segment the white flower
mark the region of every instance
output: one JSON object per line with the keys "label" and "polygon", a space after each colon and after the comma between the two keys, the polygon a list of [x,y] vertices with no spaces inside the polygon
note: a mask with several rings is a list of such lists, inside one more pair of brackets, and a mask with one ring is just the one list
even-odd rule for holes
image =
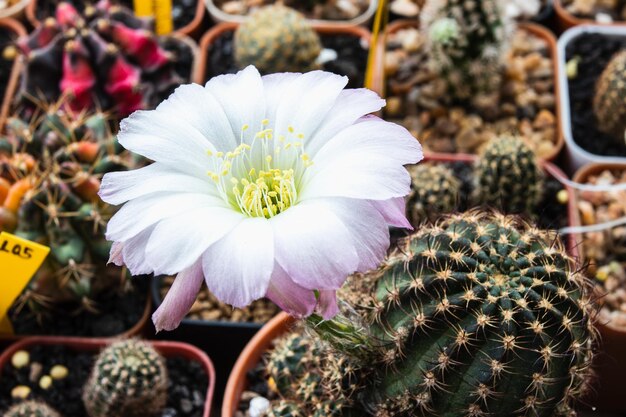
{"label": "white flower", "polygon": [[404,197],[409,191],[410,178],[403,165],[422,159],[421,145],[403,128],[366,114],[379,110],[385,102],[366,89],[344,90],[347,78],[319,71],[302,74],[285,73],[261,77],[253,66],[233,75],[224,75],[212,79],[204,87],[192,84],[180,87],[154,111],[138,111],[122,122],[118,140],[126,148],[155,161],[152,165],[134,171],[106,174],[99,194],[108,204],[125,204],[108,223],[107,238],[114,241],[110,261],[127,266],[132,274],[179,274],[165,299],[153,316],[157,330],[175,328],[190,308],[203,281],[220,300],[240,308],[265,295],[294,316],[308,316],[316,309],[327,318],[336,313],[335,293],[349,274],[377,267],[389,246],[388,225],[410,227],[404,215]]}

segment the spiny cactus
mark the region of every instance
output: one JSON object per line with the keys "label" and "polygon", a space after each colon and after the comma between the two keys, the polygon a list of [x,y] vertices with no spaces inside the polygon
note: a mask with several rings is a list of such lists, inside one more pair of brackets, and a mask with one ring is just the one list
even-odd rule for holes
{"label": "spiny cactus", "polygon": [[321,51],[321,43],[318,35],[301,14],[290,8],[280,5],[272,5],[263,7],[250,16],[247,21],[238,28],[235,34],[235,58],[238,66],[242,68],[248,65],[254,65],[263,73],[286,72],[305,72],[318,68],[316,60]]}
{"label": "spiny cactus", "polygon": [[26,401],[14,405],[7,411],[3,415],[3,417],[61,417],[59,413],[46,404],[42,402],[36,401]]}
{"label": "spiny cactus", "polygon": [[618,141],[622,142],[626,141],[626,50],[617,53],[611,60],[601,75],[597,83],[593,103],[593,108],[598,124],[598,128],[602,131],[615,137]]}
{"label": "spiny cactus", "polygon": [[62,95],[70,96],[69,107],[76,112],[91,108],[115,109],[122,118],[136,110],[156,105],[185,80],[175,71],[176,57],[161,46],[165,39],[158,38],[150,31],[148,22],[134,16],[132,11],[103,0],[92,6],[86,6],[82,16],[70,3],[60,2],[56,10],[56,18],[49,17],[31,34],[18,40],[17,45],[26,57],[26,66],[22,80],[21,95],[27,98],[32,97],[49,101],[57,100]]}
{"label": "spiny cactus", "polygon": [[511,214],[520,213],[531,214],[541,199],[543,191],[543,174],[536,157],[530,148],[518,137],[505,135],[493,139],[483,151],[474,169],[474,177],[475,185],[474,196],[477,204],[482,204],[491,206]]}
{"label": "spiny cactus", "polygon": [[454,211],[457,207],[460,194],[461,183],[456,177],[453,171],[443,164],[428,163],[428,162],[408,167],[412,180],[411,192],[407,202],[407,214],[412,225],[417,226],[422,222],[428,220],[434,220],[442,214],[446,214]]}
{"label": "spiny cactus", "polygon": [[111,245],[104,237],[105,226],[115,209],[101,202],[98,196],[101,176],[107,172],[125,170],[137,166],[133,156],[122,148],[111,133],[106,115],[99,113],[82,113],[77,115],[61,109],[64,104],[60,102],[41,110],[28,121],[14,116],[8,120],[5,136],[0,136],[0,231],[6,231],[50,247],[50,254],[19,301],[40,318],[61,305],[67,310],[70,303],[78,310],[98,311],[93,298],[105,291],[125,289],[126,277],[121,268],[106,266]]}
{"label": "spiny cactus", "polygon": [[164,358],[148,343],[134,339],[116,341],[102,351],[95,362],[91,375],[84,389],[83,400],[87,412],[90,417],[150,417],[156,415],[165,407],[167,396],[168,376]]}
{"label": "spiny cactus", "polygon": [[510,30],[509,24],[504,12],[504,8],[499,0],[428,0],[421,15],[421,26],[426,33],[433,66],[447,81],[449,92],[454,99],[466,100],[476,94],[490,94],[500,87],[501,80],[501,67],[507,42],[507,35]]}

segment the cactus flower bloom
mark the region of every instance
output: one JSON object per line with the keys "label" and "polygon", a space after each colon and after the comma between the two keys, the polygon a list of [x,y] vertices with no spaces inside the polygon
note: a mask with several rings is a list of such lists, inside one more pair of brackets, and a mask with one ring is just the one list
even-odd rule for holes
{"label": "cactus flower bloom", "polygon": [[367,89],[344,89],[348,79],[328,72],[284,73],[262,77],[254,67],[248,67],[236,74],[216,77],[203,86],[193,84],[181,86],[155,110],[136,112],[122,122],[118,140],[125,148],[155,161],[152,165],[134,171],[110,173],[103,177],[100,196],[107,203],[124,206],[108,221],[107,238],[112,241],[111,262],[127,266],[132,274],[179,274],[153,317],[157,330],[175,328],[189,311],[204,280],[218,299],[239,308],[265,295],[293,316],[304,317],[316,311],[328,319],[337,312],[335,293],[349,274],[377,267],[389,246],[388,226],[410,227],[404,215],[404,196],[409,193],[410,177],[403,165],[422,160],[421,146],[406,129],[368,114],[384,107],[384,101]]}

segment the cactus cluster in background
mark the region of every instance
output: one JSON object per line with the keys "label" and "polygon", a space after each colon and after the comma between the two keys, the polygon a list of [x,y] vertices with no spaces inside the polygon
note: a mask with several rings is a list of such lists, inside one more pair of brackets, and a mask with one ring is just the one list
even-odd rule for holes
{"label": "cactus cluster in background", "polygon": [[250,16],[236,31],[234,43],[236,64],[241,68],[251,65],[255,66],[263,73],[288,72],[306,72],[320,67],[316,61],[322,49],[320,38],[303,16],[295,10],[279,4],[261,8]]}
{"label": "cactus cluster in background", "polygon": [[26,57],[26,67],[22,78],[21,97],[40,99],[50,102],[57,100],[61,96],[69,96],[69,107],[76,112],[94,108],[113,109],[122,117],[138,109],[153,107],[184,81],[175,68],[177,58],[165,49],[150,28],[152,22],[135,17],[131,11],[120,6],[112,6],[108,0],[101,0],[95,6],[87,5],[82,16],[70,3],[64,2],[59,3],[56,10],[56,18],[49,17],[31,34],[18,40],[17,45]]}
{"label": "cactus cluster in background", "polygon": [[457,207],[459,200],[461,183],[452,170],[443,164],[435,164],[427,162],[415,165],[408,168],[412,179],[412,187],[407,202],[407,215],[411,224],[416,225],[428,220],[434,220],[442,214],[454,212]]}
{"label": "cactus cluster in background", "polygon": [[499,0],[428,0],[420,16],[421,26],[427,36],[432,63],[436,71],[444,77],[448,85],[448,92],[455,100],[466,100],[477,94],[481,95],[495,93],[500,88],[502,64],[508,35],[511,29],[505,14],[504,8]]}
{"label": "cactus cluster in background", "polygon": [[593,108],[598,124],[598,128],[602,131],[615,137],[618,141],[622,142],[626,141],[626,51],[620,51],[611,60],[601,75],[597,83],[593,104]]}
{"label": "cactus cluster in background", "polygon": [[45,108],[28,120],[13,117],[7,122],[6,135],[0,137],[0,229],[51,248],[50,254],[19,301],[39,317],[61,306],[65,311],[69,309],[97,311],[97,306],[93,300],[100,292],[127,289],[130,284],[126,279],[126,274],[120,267],[106,266],[111,245],[104,236],[107,221],[113,214],[114,208],[103,203],[98,196],[101,176],[108,172],[125,170],[136,166],[135,156],[124,150],[111,133],[107,117],[101,113],[86,113],[74,114],[62,109],[63,102]]}
{"label": "cactus cluster in background", "polygon": [[41,402],[35,401],[24,401],[13,406],[3,414],[3,417],[61,417],[59,413],[46,404]]}
{"label": "cactus cluster in background", "polygon": [[530,148],[518,137],[505,135],[493,139],[486,147],[478,160],[474,170],[475,187],[474,191],[475,203],[479,205],[487,205],[501,210],[506,213],[531,214],[540,202],[543,194],[543,172],[536,157]]}
{"label": "cactus cluster in background", "polygon": [[[272,355],[292,360],[278,378],[277,386],[292,386],[303,380],[299,372],[323,372],[326,368],[317,364],[328,355],[316,352],[318,342],[327,350],[340,349],[349,340],[358,340],[358,354],[353,354],[352,373],[359,376],[349,390],[343,391],[358,416],[393,417],[437,416],[442,417],[477,417],[486,416],[539,417],[572,416],[574,403],[587,389],[595,337],[592,321],[593,310],[587,280],[578,272],[555,233],[543,231],[514,217],[488,212],[472,211],[444,218],[434,226],[422,227],[417,233],[407,238],[380,268],[365,275],[365,282],[373,282],[368,303],[355,308],[366,327],[361,328],[317,322],[309,326],[328,342],[298,341],[299,335],[288,336]],[[297,394],[280,392],[282,397],[266,415],[271,416],[314,415],[307,409],[302,409]],[[350,416],[350,411],[339,410],[325,415]],[[306,365],[299,368],[294,364],[299,360]]]}
{"label": "cactus cluster in background", "polygon": [[167,371],[164,358],[148,343],[134,339],[115,342],[103,350],[97,358],[88,381],[83,392],[83,401],[89,417],[151,417],[162,411],[166,404],[168,380]]}

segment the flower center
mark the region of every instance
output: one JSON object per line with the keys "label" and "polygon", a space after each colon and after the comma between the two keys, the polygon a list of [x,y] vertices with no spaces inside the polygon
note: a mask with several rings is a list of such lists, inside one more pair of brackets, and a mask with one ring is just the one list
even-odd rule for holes
{"label": "flower center", "polygon": [[233,150],[226,153],[207,151],[214,169],[207,173],[216,184],[222,198],[234,208],[251,217],[260,217],[271,218],[297,203],[300,184],[305,171],[313,163],[304,151],[303,143],[304,135],[296,133],[292,126],[285,134],[275,135],[273,129],[268,128],[269,120],[265,119],[261,123],[261,129],[249,137],[249,125],[244,125],[241,130],[240,144]]}

